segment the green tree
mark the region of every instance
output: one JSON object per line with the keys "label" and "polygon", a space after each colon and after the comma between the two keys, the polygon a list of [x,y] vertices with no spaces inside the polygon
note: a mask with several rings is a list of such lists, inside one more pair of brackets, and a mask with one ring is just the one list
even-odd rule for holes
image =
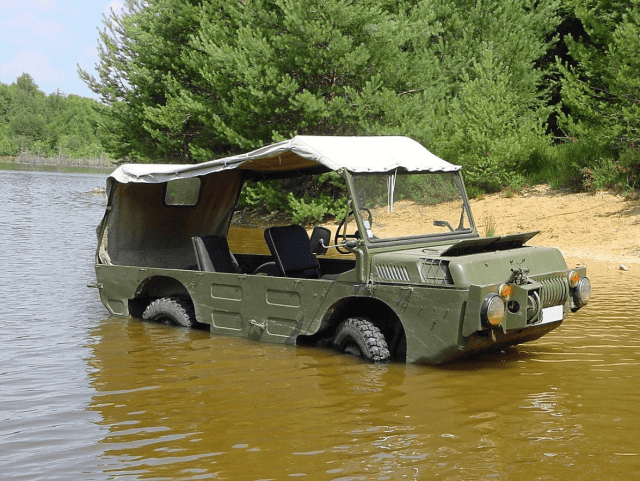
{"label": "green tree", "polygon": [[134,0],[129,0],[127,13],[109,18],[100,41],[99,80],[80,72],[88,84],[113,110],[104,126],[110,146],[121,154],[143,159],[155,157],[203,160],[234,150],[243,150],[299,133],[356,133],[361,115],[354,102],[362,90],[396,91],[407,83],[409,63],[401,48],[406,42],[406,16],[400,15],[396,2],[367,1],[357,3],[332,0],[319,4],[310,0],[285,0],[207,1],[200,6],[177,0],[162,0],[144,8]]}
{"label": "green tree", "polygon": [[100,119],[106,109],[104,105],[100,104],[93,100],[74,95],[65,96],[59,92],[49,96],[47,100],[49,108],[48,123],[46,129],[48,151],[52,154],[62,154],[73,158],[88,157],[98,157],[103,151],[97,132]]}
{"label": "green tree", "polygon": [[0,83],[0,156],[12,156],[17,154],[19,149],[18,145],[13,143],[11,138],[9,124],[9,113],[11,112],[13,95],[10,86]]}
{"label": "green tree", "polygon": [[11,105],[7,114],[10,134],[13,142],[20,145],[21,150],[40,149],[45,137],[46,117],[45,95],[39,88],[29,74],[23,73],[11,86]]}
{"label": "green tree", "polygon": [[[546,133],[548,120],[554,109],[550,104],[555,66],[548,61],[548,52],[556,43],[554,32],[560,22],[558,1],[552,0],[541,1],[517,0],[511,2],[458,0],[451,1],[423,0],[411,12],[412,24],[424,34],[419,41],[413,41],[416,69],[412,87],[419,92],[407,97],[406,111],[411,112],[403,117],[394,130],[407,132],[443,158],[464,165],[467,181],[484,189],[494,190],[511,183],[519,183],[526,172],[536,168],[532,153],[549,146],[552,138]],[[386,114],[384,121],[389,125],[391,116]]]}
{"label": "green tree", "polygon": [[587,35],[577,39],[568,38],[567,42],[570,54],[577,63],[574,67],[559,65],[564,76],[562,92],[564,105],[569,109],[569,114],[563,117],[563,125],[568,136],[581,140],[593,139],[617,149],[637,149],[640,138],[640,59],[640,2],[636,0],[591,0],[587,2],[575,2],[575,15],[581,20]]}
{"label": "green tree", "polygon": [[190,38],[199,27],[200,0],[161,0],[148,4],[141,0],[127,0],[122,15],[111,14],[103,19],[106,28],[100,33],[99,46],[98,79],[79,68],[79,75],[109,108],[98,125],[104,147],[116,157],[134,160],[156,159],[171,160],[184,160],[189,154],[188,146],[193,137],[208,135],[203,129],[190,118],[182,121],[180,127],[163,132],[147,117],[148,109],[166,104],[169,85],[179,81],[189,89],[197,74],[189,70],[182,57],[185,50],[189,48]]}
{"label": "green tree", "polygon": [[582,1],[574,0],[570,4],[573,14],[582,27],[579,35],[568,36],[566,42],[570,61],[558,61],[562,75],[562,98],[565,110],[558,121],[568,142],[562,147],[559,165],[565,179],[574,185],[590,189],[610,186],[635,188],[640,180],[640,148],[639,144],[640,114],[640,63],[637,53],[640,43],[640,1],[596,0]]}
{"label": "green tree", "polygon": [[443,157],[467,166],[472,183],[491,189],[519,179],[517,173],[536,168],[529,152],[550,146],[546,123],[554,110],[549,104],[555,64],[549,62],[549,52],[556,40],[553,30],[560,24],[558,0],[406,0],[360,1],[330,0],[320,3],[313,0],[158,0],[150,5],[137,0],[128,0],[124,15],[105,18],[105,30],[100,34],[98,79],[80,70],[82,77],[110,108],[101,126],[102,139],[112,153],[129,159],[199,161],[253,148],[297,134],[349,135],[354,134],[400,134],[412,136]]}
{"label": "green tree", "polygon": [[0,84],[0,155],[14,156],[23,151],[27,151],[44,156],[52,156],[60,154],[72,157],[92,157],[100,155],[103,150],[97,134],[98,123],[106,107],[93,100],[72,95],[67,96],[59,90],[48,96],[42,93],[29,74],[23,74],[11,85]]}

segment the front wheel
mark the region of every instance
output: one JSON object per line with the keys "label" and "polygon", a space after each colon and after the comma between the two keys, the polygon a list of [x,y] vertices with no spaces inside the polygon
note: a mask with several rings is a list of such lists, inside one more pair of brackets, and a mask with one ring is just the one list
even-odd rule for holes
{"label": "front wheel", "polygon": [[390,354],[387,343],[381,331],[372,322],[367,319],[361,318],[349,318],[341,323],[336,332],[334,339],[334,344],[340,351],[350,354],[358,356],[373,362],[387,362],[390,358]]}
{"label": "front wheel", "polygon": [[159,322],[168,322],[175,325],[186,327],[191,327],[196,325],[195,312],[190,302],[176,298],[167,297],[158,299],[150,303],[142,314],[143,320]]}

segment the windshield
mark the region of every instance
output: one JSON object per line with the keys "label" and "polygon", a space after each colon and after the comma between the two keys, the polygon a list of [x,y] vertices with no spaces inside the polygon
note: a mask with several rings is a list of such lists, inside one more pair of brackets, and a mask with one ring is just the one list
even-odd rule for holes
{"label": "windshield", "polygon": [[461,233],[472,230],[471,221],[463,196],[462,186],[456,173],[406,173],[394,172],[382,174],[353,174],[353,182],[356,205],[364,221],[367,238],[372,241],[431,235],[440,235],[450,233]]}

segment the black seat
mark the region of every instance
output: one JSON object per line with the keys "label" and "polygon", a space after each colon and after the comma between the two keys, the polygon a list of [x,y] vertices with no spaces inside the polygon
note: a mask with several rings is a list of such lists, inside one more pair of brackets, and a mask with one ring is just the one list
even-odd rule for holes
{"label": "black seat", "polygon": [[320,278],[320,267],[316,256],[311,253],[310,246],[310,241],[306,231],[301,225],[291,225],[280,227],[272,227],[265,230],[264,234],[265,240],[280,272],[280,275],[286,277],[309,278],[309,279]]}
{"label": "black seat", "polygon": [[211,272],[236,273],[241,273],[241,270],[236,259],[230,251],[226,237],[219,235],[213,235],[202,237],[192,237],[197,263],[198,269],[202,271]]}

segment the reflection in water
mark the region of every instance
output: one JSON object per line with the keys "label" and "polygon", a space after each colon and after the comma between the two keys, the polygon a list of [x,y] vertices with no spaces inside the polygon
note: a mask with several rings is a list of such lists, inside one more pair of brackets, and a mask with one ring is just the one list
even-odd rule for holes
{"label": "reflection in water", "polygon": [[91,264],[95,247],[95,227],[104,209],[104,197],[82,194],[104,183],[105,175],[91,175],[0,171],[0,300],[2,308],[0,336],[0,472],[4,479],[70,478],[70,473],[85,473],[82,477],[96,479],[101,470],[97,461],[100,451],[97,442],[104,434],[93,423],[99,416],[84,411],[92,396],[84,358],[91,354],[84,346],[90,325],[98,320],[104,309],[94,293],[85,287],[94,277]]}
{"label": "reflection in water", "polygon": [[[84,286],[94,281],[92,270],[95,228],[104,210],[104,199],[81,194],[105,183],[101,176],[0,172],[0,262],[4,275],[0,290],[4,307],[3,328],[0,332],[0,473],[11,479],[215,479],[246,480],[298,478],[336,480],[433,479],[631,479],[640,475],[640,451],[635,427],[638,423],[640,330],[634,317],[640,290],[623,272],[602,270],[593,275],[594,301],[546,337],[530,344],[439,368],[395,364],[373,365],[324,349],[272,345],[128,319],[108,318],[95,293]],[[244,241],[253,237],[237,232]]]}
{"label": "reflection in water", "polygon": [[91,346],[94,351],[92,385],[98,390],[91,408],[99,413],[111,432],[104,440],[107,455],[134,465],[136,474],[151,478],[178,473],[186,477],[194,468],[194,462],[211,475],[221,470],[231,479],[241,479],[248,474],[248,456],[256,460],[255,477],[281,477],[283,467],[288,465],[314,473],[318,462],[335,463],[335,452],[351,458],[359,448],[345,443],[343,437],[347,434],[353,442],[364,435],[368,438],[378,432],[380,447],[409,429],[388,425],[387,418],[401,407],[394,401],[406,394],[393,388],[403,382],[404,366],[392,365],[370,366],[328,351],[269,345],[230,338],[209,338],[208,333],[133,321],[108,319],[97,327],[91,336],[98,341]]}
{"label": "reflection in water", "polygon": [[[128,320],[106,319],[93,330],[92,384],[97,392],[91,409],[99,413],[111,433],[101,442],[115,467],[111,474],[135,473],[139,478],[178,477],[240,479],[279,479],[304,475],[311,479],[421,479],[437,476],[447,479],[522,478],[534,472],[539,479],[573,479],[578,466],[587,479],[612,479],[640,472],[640,459],[634,430],[628,428],[638,419],[631,399],[638,396],[638,386],[629,386],[630,376],[635,376],[635,362],[614,362],[616,375],[603,375],[604,361],[618,357],[619,344],[601,344],[601,336],[589,326],[599,318],[608,323],[618,315],[596,305],[590,315],[586,310],[543,341],[439,368],[395,364],[369,365],[329,350],[273,345],[226,337],[209,337],[208,333]],[[620,331],[629,336],[624,342],[637,351],[639,333]]]}

